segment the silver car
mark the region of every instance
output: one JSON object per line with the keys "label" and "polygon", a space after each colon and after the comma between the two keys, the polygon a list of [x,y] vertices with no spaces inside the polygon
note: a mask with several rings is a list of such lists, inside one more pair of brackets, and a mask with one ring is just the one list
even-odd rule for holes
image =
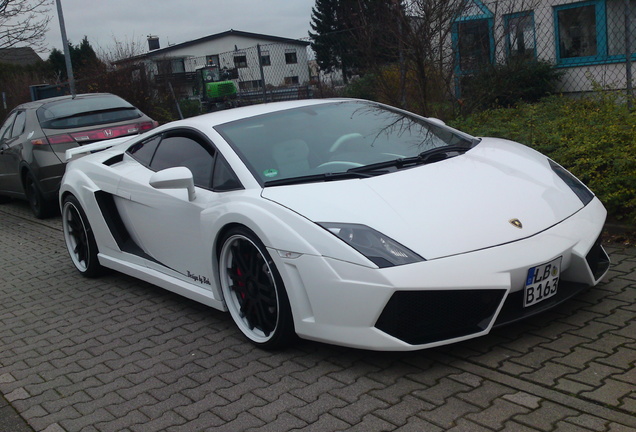
{"label": "silver car", "polygon": [[0,204],[13,198],[26,199],[36,217],[43,218],[50,216],[57,210],[57,195],[65,168],[64,154],[67,149],[94,142],[129,135],[135,135],[154,128],[158,123],[120,97],[106,93],[96,93],[59,97],[35,101],[19,105],[8,116],[0,128]]}

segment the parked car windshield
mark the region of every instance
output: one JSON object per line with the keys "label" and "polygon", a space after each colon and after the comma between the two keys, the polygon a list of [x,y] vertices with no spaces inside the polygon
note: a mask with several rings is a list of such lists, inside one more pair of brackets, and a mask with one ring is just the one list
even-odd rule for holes
{"label": "parked car windshield", "polygon": [[139,118],[143,115],[138,109],[123,99],[114,95],[96,95],[94,96],[60,100],[44,104],[36,111],[39,122],[43,128],[58,129],[75,128],[116,122]]}
{"label": "parked car windshield", "polygon": [[353,174],[350,170],[355,171],[390,161],[416,158],[424,152],[440,147],[471,148],[475,142],[470,137],[417,116],[389,107],[366,101],[351,100],[296,108],[248,118],[220,125],[215,128],[230,144],[262,185],[275,184],[284,179],[335,174]]}

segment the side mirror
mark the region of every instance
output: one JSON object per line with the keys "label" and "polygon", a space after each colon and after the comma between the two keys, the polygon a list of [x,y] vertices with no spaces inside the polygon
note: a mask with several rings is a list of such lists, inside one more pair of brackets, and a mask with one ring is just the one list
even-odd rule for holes
{"label": "side mirror", "polygon": [[157,189],[187,189],[189,202],[195,200],[195,187],[192,173],[187,167],[172,167],[174,168],[169,168],[159,171],[152,175],[149,182],[151,186]]}
{"label": "side mirror", "polygon": [[428,117],[427,120],[429,120],[431,122],[440,126],[446,126],[446,123],[440,119],[432,117]]}
{"label": "side mirror", "polygon": [[439,119],[435,117],[428,117],[425,119],[439,126],[446,126],[446,122],[445,124],[444,121]]}

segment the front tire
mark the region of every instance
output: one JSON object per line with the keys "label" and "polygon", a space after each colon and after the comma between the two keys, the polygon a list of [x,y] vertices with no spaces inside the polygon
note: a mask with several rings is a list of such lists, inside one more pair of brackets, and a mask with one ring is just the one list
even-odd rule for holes
{"label": "front tire", "polygon": [[223,239],[219,257],[219,275],[224,298],[231,316],[241,332],[254,344],[265,349],[278,349],[290,345],[295,338],[295,334],[291,309],[286,291],[279,273],[264,245],[254,233],[245,228],[232,228]]}
{"label": "front tire", "polygon": [[78,271],[83,275],[87,277],[95,277],[102,273],[103,269],[98,260],[98,248],[90,225],[87,218],[76,197],[70,195],[63,199],[62,210],[62,218],[64,237],[67,248],[72,261]]}

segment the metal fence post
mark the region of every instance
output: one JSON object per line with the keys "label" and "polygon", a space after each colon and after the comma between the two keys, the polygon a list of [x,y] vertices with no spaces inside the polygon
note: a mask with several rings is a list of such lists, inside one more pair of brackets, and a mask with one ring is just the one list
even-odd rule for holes
{"label": "metal fence post", "polygon": [[260,44],[257,44],[257,54],[260,73],[261,84],[263,95],[263,103],[267,102],[266,90],[265,83],[264,73],[262,61],[261,48]]}
{"label": "metal fence post", "polygon": [[630,0],[624,0],[625,8],[625,46],[626,68],[626,77],[627,105],[629,110],[633,111],[633,100],[634,98],[632,80],[632,58],[631,35],[631,11]]}

